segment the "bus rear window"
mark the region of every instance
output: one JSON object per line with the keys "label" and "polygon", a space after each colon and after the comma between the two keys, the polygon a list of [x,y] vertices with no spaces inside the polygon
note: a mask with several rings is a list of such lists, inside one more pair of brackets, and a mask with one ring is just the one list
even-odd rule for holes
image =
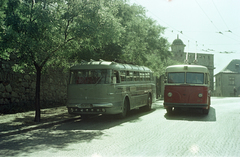
{"label": "bus rear window", "polygon": [[184,74],[186,73],[182,72],[175,72],[173,73],[168,73],[168,83],[184,83],[185,79],[185,75]]}
{"label": "bus rear window", "polygon": [[83,70],[75,70],[70,72],[70,84],[109,84],[110,82],[110,70],[94,69],[87,69]]}
{"label": "bus rear window", "polygon": [[186,75],[186,83],[191,84],[203,84],[204,82],[204,73],[197,73],[191,72],[187,72]]}

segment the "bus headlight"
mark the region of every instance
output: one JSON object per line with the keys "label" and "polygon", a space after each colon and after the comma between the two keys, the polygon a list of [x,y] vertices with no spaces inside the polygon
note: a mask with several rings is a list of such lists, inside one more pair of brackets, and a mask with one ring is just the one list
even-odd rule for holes
{"label": "bus headlight", "polygon": [[172,97],[172,93],[170,91],[168,94],[168,97]]}
{"label": "bus headlight", "polygon": [[198,96],[200,98],[204,95],[201,93],[199,93]]}

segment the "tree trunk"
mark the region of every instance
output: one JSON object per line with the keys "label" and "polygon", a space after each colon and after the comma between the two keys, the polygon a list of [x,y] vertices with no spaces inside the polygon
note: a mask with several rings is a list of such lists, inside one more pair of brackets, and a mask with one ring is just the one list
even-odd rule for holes
{"label": "tree trunk", "polygon": [[34,121],[36,122],[40,122],[40,87],[41,73],[42,67],[38,66],[40,65],[35,64],[36,72],[37,70],[36,79],[36,86],[35,101],[35,117]]}

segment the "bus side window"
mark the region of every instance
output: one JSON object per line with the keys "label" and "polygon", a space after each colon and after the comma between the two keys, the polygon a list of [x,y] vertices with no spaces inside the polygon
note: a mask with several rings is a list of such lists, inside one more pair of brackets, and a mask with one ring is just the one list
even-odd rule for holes
{"label": "bus side window", "polygon": [[126,81],[132,81],[133,77],[133,72],[127,71],[126,74]]}
{"label": "bus side window", "polygon": [[145,73],[145,75],[146,81],[150,81],[150,73]]}
{"label": "bus side window", "polygon": [[69,83],[72,84],[78,84],[78,80],[77,73],[72,71],[71,73],[70,71],[70,79]]}
{"label": "bus side window", "polygon": [[144,73],[142,72],[140,72],[140,81],[144,81]]}
{"label": "bus side window", "polygon": [[120,74],[121,82],[125,81],[126,77],[125,79],[125,71],[121,71]]}
{"label": "bus side window", "polygon": [[114,70],[112,75],[112,79],[110,80],[113,80],[113,77],[116,77],[116,83],[120,83],[119,74],[119,72],[115,70]]}
{"label": "bus side window", "polygon": [[129,73],[130,77],[130,81],[134,81],[134,72],[130,71]]}
{"label": "bus side window", "polygon": [[205,84],[208,84],[209,83],[208,78],[209,80],[208,76],[209,77],[207,73],[205,73]]}
{"label": "bus side window", "polygon": [[134,81],[139,81],[140,76],[139,78],[139,72],[134,72]]}

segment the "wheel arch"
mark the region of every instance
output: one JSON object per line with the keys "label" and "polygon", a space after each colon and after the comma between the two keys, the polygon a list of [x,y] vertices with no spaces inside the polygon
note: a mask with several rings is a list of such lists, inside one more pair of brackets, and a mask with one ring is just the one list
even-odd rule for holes
{"label": "wheel arch", "polygon": [[128,95],[126,95],[123,100],[123,104],[126,100],[128,105],[127,108],[128,106],[128,112],[130,109],[130,99]]}

